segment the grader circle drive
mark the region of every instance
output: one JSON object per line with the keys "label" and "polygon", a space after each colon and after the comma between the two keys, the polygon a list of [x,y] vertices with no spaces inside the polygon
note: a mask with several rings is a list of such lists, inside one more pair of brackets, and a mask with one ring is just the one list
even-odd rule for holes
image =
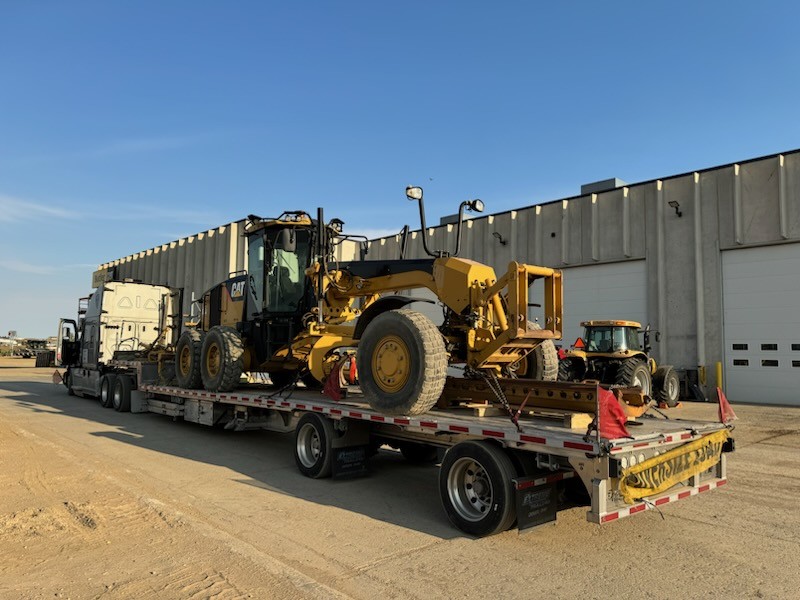
{"label": "grader circle drive", "polygon": [[[553,340],[562,337],[562,287],[560,270],[510,262],[507,272],[497,275],[492,267],[458,256],[464,209],[482,213],[483,203],[479,200],[461,202],[455,251],[431,250],[427,247],[422,188],[408,187],[406,197],[419,204],[425,258],[337,263],[333,257],[337,245],[356,236],[342,235],[342,222],[336,219],[325,224],[321,208],[315,220],[302,211],[285,212],[272,220],[250,215],[244,233],[248,239],[247,273],[236,273],[204,294],[200,322],[183,332],[176,346],[176,375],[180,387],[221,392],[234,390],[243,372],[268,372],[274,384],[285,387],[300,379],[309,387],[320,387],[345,349],[356,348],[360,385],[373,408],[388,414],[416,415],[429,411],[443,393],[449,363],[463,363],[468,376],[556,380],[559,362]],[[439,326],[409,305],[422,300],[398,292],[429,289],[443,308],[444,320]],[[528,322],[529,288],[537,278],[544,281],[544,326]]]}

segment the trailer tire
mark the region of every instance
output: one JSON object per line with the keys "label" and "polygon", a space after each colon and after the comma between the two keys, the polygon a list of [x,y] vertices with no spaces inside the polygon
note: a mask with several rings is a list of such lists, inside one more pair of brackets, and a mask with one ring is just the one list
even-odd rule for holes
{"label": "trailer tire", "polygon": [[203,342],[203,336],[201,331],[194,329],[187,329],[181,335],[176,345],[175,360],[175,376],[178,386],[185,389],[201,389],[203,385],[200,368],[201,360],[201,354]]}
{"label": "trailer tire", "polygon": [[405,460],[412,464],[427,464],[434,463],[438,457],[438,447],[424,443],[412,442],[404,442],[400,444],[399,449]]}
{"label": "trailer tire", "polygon": [[204,388],[209,391],[216,392],[224,392],[231,391],[238,386],[243,370],[244,345],[241,336],[235,329],[225,326],[213,326],[204,337],[202,346],[201,375]]}
{"label": "trailer tire", "polygon": [[116,377],[113,389],[113,396],[112,400],[114,409],[118,412],[129,412],[130,408],[132,381],[130,377],[126,375],[120,375]]}
{"label": "trailer tire", "polygon": [[333,424],[330,420],[322,415],[314,413],[306,413],[300,419],[295,430],[295,460],[299,470],[304,476],[315,479],[326,478],[330,476],[332,471],[332,444],[335,434]]}
{"label": "trailer tire", "polygon": [[502,532],[510,528],[516,518],[516,511],[513,479],[516,475],[511,459],[501,448],[484,441],[468,441],[457,444],[449,449],[440,467],[439,486],[441,501],[449,519],[456,527],[468,534],[480,537]]}
{"label": "trailer tire", "polygon": [[113,404],[113,396],[115,392],[115,387],[117,376],[110,372],[102,377],[100,385],[100,395],[99,397],[100,405],[105,408],[110,408]]}
{"label": "trailer tire", "polygon": [[631,387],[641,387],[643,393],[648,396],[652,396],[652,381],[650,369],[648,364],[640,359],[630,358],[621,363],[617,370],[614,383],[620,385]]}
{"label": "trailer tire", "polygon": [[434,323],[421,313],[407,309],[387,311],[378,315],[367,326],[357,348],[357,361],[361,388],[373,409],[387,414],[398,415],[416,415],[425,413],[435,405],[441,395],[445,383],[448,357],[443,338]]}
{"label": "trailer tire", "polygon": [[676,372],[672,366],[665,365],[658,368],[653,376],[653,387],[655,398],[659,403],[663,402],[670,408],[677,406],[680,394],[680,381]]}

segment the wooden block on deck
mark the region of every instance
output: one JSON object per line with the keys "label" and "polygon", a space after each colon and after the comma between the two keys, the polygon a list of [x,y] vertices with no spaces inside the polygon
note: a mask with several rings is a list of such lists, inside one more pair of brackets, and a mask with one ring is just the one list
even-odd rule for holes
{"label": "wooden block on deck", "polygon": [[489,404],[479,403],[465,403],[460,405],[460,407],[469,409],[473,411],[474,416],[481,417],[502,416],[507,414],[505,411],[498,407],[493,406]]}
{"label": "wooden block on deck", "polygon": [[536,418],[559,420],[565,428],[586,430],[595,417],[589,413],[569,411],[562,411],[534,409],[524,411],[529,415]]}

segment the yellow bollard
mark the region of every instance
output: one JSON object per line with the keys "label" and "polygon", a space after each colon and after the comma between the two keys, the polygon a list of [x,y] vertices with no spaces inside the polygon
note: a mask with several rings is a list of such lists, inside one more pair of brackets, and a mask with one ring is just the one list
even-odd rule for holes
{"label": "yellow bollard", "polygon": [[722,362],[717,361],[716,364],[716,383],[718,387],[724,391],[723,387],[723,381]]}

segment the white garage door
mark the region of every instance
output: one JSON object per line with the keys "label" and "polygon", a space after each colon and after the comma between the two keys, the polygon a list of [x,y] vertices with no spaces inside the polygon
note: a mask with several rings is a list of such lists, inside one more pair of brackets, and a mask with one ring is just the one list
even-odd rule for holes
{"label": "white garage door", "polygon": [[732,401],[800,405],[800,308],[800,243],[759,248],[726,251],[722,254],[723,264],[725,371],[726,394]]}
{"label": "white garage door", "polygon": [[[583,333],[580,323],[587,320],[623,319],[637,321],[645,325],[647,321],[646,296],[646,279],[645,260],[567,268],[563,270],[564,308],[564,330],[561,344],[568,349]],[[534,295],[533,302],[541,302],[541,284],[537,283],[534,287]],[[533,309],[531,315],[541,322],[543,313],[541,309]]]}

